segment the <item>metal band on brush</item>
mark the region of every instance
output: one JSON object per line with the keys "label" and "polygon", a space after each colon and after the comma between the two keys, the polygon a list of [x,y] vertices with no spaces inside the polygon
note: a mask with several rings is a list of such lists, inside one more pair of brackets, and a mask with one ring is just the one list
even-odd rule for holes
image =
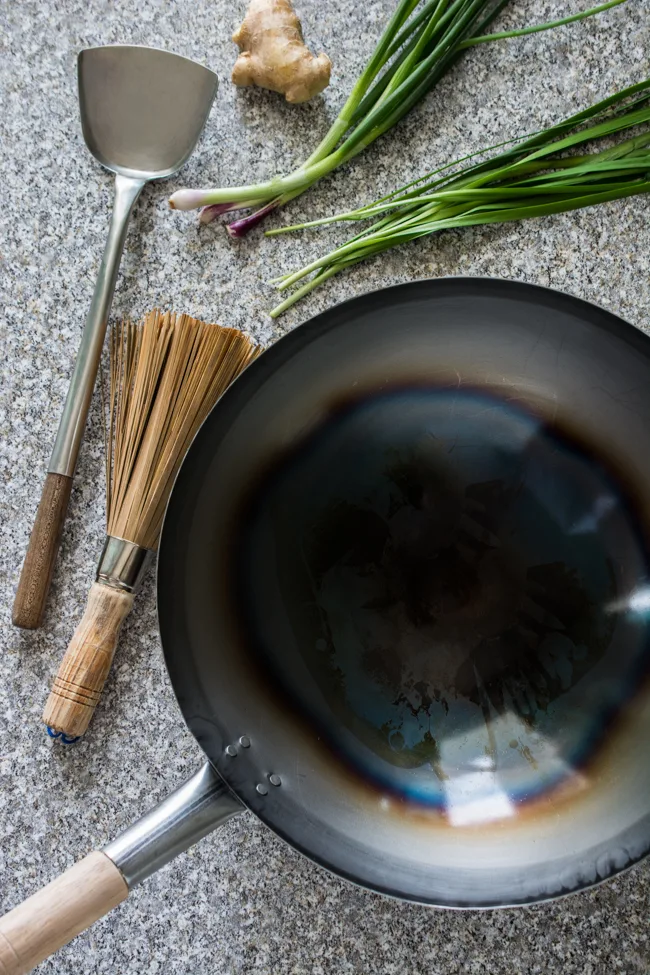
{"label": "metal band on brush", "polygon": [[109,535],[106,539],[97,569],[96,580],[110,587],[133,593],[137,591],[154,554],[151,550],[143,548],[130,541]]}

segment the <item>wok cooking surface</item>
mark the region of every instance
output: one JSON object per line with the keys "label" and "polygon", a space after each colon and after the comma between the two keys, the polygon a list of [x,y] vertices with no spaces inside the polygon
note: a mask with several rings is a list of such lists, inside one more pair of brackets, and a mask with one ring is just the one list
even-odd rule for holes
{"label": "wok cooking surface", "polygon": [[214,765],[241,799],[291,844],[334,871],[374,889],[431,904],[474,907],[535,902],[595,883],[630,865],[650,849],[650,701],[648,681],[650,418],[650,341],[641,333],[595,306],[543,289],[497,280],[447,279],[395,287],[342,304],[293,331],[258,359],[224,396],[201,429],[180,472],[163,530],[159,566],[159,614],[166,658],[184,716]]}
{"label": "wok cooking surface", "polygon": [[243,508],[233,542],[241,626],[274,684],[307,722],[315,723],[334,754],[381,792],[438,809],[451,826],[509,821],[545,794],[586,789],[589,770],[648,664],[646,607],[650,602],[650,583],[643,533],[624,483],[601,457],[577,442],[554,420],[527,411],[506,398],[466,387],[427,387],[388,391],[345,402],[301,442],[293,445],[261,479]]}

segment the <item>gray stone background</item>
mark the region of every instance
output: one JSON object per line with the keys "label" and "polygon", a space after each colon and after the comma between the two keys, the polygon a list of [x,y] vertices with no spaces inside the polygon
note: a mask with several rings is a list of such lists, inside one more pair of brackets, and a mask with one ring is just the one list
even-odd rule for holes
{"label": "gray stone background", "polygon": [[[103,844],[190,773],[200,752],[181,720],[161,659],[151,577],[126,625],[111,678],[87,740],[70,750],[52,746],[39,722],[47,687],[80,614],[104,535],[103,442],[97,399],[87,431],[45,624],[38,633],[19,633],[10,625],[10,606],[104,241],[111,199],[111,180],[84,150],[78,117],[74,58],[84,46],[124,41],[160,46],[197,59],[219,72],[221,87],[201,144],[180,177],[147,188],[137,206],[115,299],[114,314],[136,316],[156,304],[247,329],[265,344],[332,302],[383,285],[428,275],[490,274],[553,286],[598,302],[644,329],[650,327],[649,201],[636,199],[531,223],[450,233],[394,251],[328,283],[274,326],[266,314],[275,297],[265,281],[304,262],[345,235],[345,228],[270,240],[257,233],[234,245],[218,223],[198,230],[195,215],[169,212],[166,197],[180,185],[240,184],[287,171],[316,144],[340,106],[394,5],[392,0],[302,0],[299,7],[310,46],[332,56],[333,85],[311,104],[290,108],[275,94],[233,88],[228,77],[236,52],[229,37],[243,14],[244,2],[190,0],[6,0],[0,5],[2,202],[0,247],[2,359],[0,470],[1,478],[0,785],[0,908],[4,911],[91,849]],[[648,921],[650,865],[642,865],[603,887],[544,907],[488,913],[447,913],[396,903],[346,885],[301,858],[249,815],[214,834],[141,887],[123,905],[43,966],[46,973],[130,972],[217,975],[222,973],[427,975],[545,973],[592,975],[646,973],[650,968]],[[447,159],[552,122],[648,74],[650,22],[647,0],[633,0],[591,22],[474,50],[397,130],[286,210],[283,220],[312,217],[366,201]],[[540,22],[587,6],[584,0],[513,0],[498,26]]]}

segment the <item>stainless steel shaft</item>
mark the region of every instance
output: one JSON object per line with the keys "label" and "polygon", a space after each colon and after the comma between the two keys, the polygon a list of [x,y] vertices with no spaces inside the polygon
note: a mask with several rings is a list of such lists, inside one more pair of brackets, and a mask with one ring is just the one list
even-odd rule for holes
{"label": "stainless steel shaft", "polygon": [[50,473],[73,477],[98,370],[119,267],[130,217],[135,203],[144,185],[144,181],[118,174],[115,181],[115,200],[107,239],[89,311],[86,320],[69,387],[48,469]]}

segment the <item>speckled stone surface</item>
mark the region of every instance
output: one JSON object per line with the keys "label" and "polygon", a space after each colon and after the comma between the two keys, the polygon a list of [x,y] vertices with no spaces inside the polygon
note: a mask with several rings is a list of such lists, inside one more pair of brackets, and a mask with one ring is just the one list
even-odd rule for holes
{"label": "speckled stone surface", "polygon": [[[259,232],[234,245],[217,223],[199,230],[193,215],[169,212],[165,198],[177,186],[251,182],[291,168],[326,131],[393,5],[392,0],[323,0],[299,4],[311,47],[329,53],[334,65],[332,86],[315,103],[293,108],[271,93],[235,90],[228,79],[236,51],[229,38],[245,7],[222,0],[15,0],[0,6],[0,146],[3,180],[0,248],[2,371],[0,414],[1,530],[0,777],[0,909],[7,909],[89,850],[109,840],[187,775],[200,761],[199,749],[182,723],[161,658],[151,577],[125,627],[114,669],[88,739],[71,750],[52,746],[38,720],[47,689],[85,599],[104,533],[103,448],[99,407],[96,399],[85,441],[44,627],[37,633],[19,633],[10,625],[10,606],[103,244],[111,198],[111,180],[84,149],[78,117],[74,58],[82,47],[113,42],[149,43],[196,58],[216,70],[223,82],[201,143],[181,176],[144,190],[129,237],[114,305],[115,314],[137,315],[157,303],[247,329],[265,343],[335,301],[383,285],[429,275],[490,274],[550,285],[598,302],[642,328],[650,328],[650,201],[637,199],[528,224],[453,233],[403,248],[335,279],[273,326],[266,314],[274,299],[266,279],[302,264],[345,231],[264,240]],[[111,972],[217,975],[260,972],[275,975],[420,975],[543,975],[645,975],[650,969],[649,915],[650,865],[644,864],[598,889],[537,909],[484,913],[447,913],[396,903],[346,885],[306,861],[249,816],[217,832],[148,881],[123,905],[41,967],[53,975]],[[474,51],[396,131],[288,209],[282,220],[317,215],[366,200],[452,157],[548,123],[647,75],[650,27],[646,0],[633,0],[593,22]],[[584,7],[578,0],[513,0],[502,25],[539,21]]]}

